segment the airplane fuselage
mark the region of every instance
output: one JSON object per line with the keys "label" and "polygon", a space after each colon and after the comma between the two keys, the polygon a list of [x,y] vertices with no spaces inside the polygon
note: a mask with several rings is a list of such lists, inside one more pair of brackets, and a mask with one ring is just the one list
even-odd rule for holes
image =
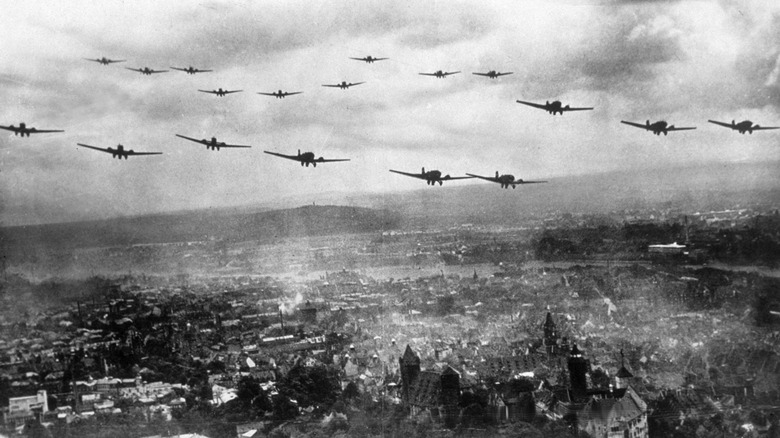
{"label": "airplane fuselage", "polygon": [[315,156],[313,152],[306,152],[302,154],[299,151],[298,156],[298,158],[301,163],[301,166],[305,166],[308,167],[310,163],[314,167],[316,167],[317,162],[315,158]]}
{"label": "airplane fuselage", "polygon": [[434,186],[437,182],[441,185],[443,184],[441,172],[437,170],[433,170],[426,172],[423,169],[423,177],[428,185]]}
{"label": "airplane fuselage", "polygon": [[659,135],[662,133],[665,135],[668,135],[668,130],[669,124],[665,121],[659,121],[649,125],[649,121],[646,122],[647,129],[648,129],[654,133],[652,134]]}
{"label": "airplane fuselage", "polygon": [[507,188],[511,185],[513,189],[516,188],[516,184],[512,184],[517,182],[514,176],[509,174],[504,174],[506,175],[501,175],[496,178],[499,183],[501,186],[501,188]]}
{"label": "airplane fuselage", "polygon": [[746,120],[736,124],[732,120],[732,129],[737,130],[741,135],[746,133],[753,134],[753,128],[758,125],[754,125],[750,120]]}
{"label": "airplane fuselage", "polygon": [[563,104],[559,101],[555,101],[551,103],[549,101],[545,103],[546,111],[554,116],[557,113],[561,115],[563,114],[562,105]]}
{"label": "airplane fuselage", "polygon": [[[30,133],[36,131],[36,128],[27,128],[25,123],[20,123],[18,129],[17,129],[13,131],[15,136],[19,135],[23,137],[25,136],[30,137]],[[12,124],[11,126],[9,127],[14,128]]]}
{"label": "airplane fuselage", "polygon": [[106,149],[112,154],[112,158],[119,158],[120,160],[123,158],[127,160],[129,156],[129,154],[124,150],[124,146],[120,144],[119,144],[116,149],[109,147]]}
{"label": "airplane fuselage", "polygon": [[[207,146],[207,150],[215,150],[219,151],[220,150],[220,146],[224,144],[225,143],[218,142],[216,138],[212,137],[210,141],[209,140]],[[206,140],[204,139],[204,142],[208,141]]]}

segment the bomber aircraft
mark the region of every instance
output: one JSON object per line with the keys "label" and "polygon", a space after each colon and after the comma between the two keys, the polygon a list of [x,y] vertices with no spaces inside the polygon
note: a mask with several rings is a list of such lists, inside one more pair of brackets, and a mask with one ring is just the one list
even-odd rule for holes
{"label": "bomber aircraft", "polygon": [[127,61],[125,60],[113,60],[103,57],[95,59],[87,58],[83,58],[86,60],[97,62],[103,65],[108,65],[112,63],[118,63]]}
{"label": "bomber aircraft", "polygon": [[301,94],[304,92],[283,92],[282,90],[278,90],[278,92],[267,93],[259,92],[257,94],[269,96],[273,96],[279,99],[281,99],[287,96]]}
{"label": "bomber aircraft", "polygon": [[126,67],[126,69],[134,71],[139,72],[144,75],[149,75],[157,73],[161,73],[168,72],[168,70],[154,70],[147,67],[144,67],[140,69]]}
{"label": "bomber aircraft", "polygon": [[366,83],[365,82],[349,83],[343,81],[339,84],[324,84],[321,86],[326,87],[332,87],[337,88],[346,89],[352,86],[355,86]]}
{"label": "bomber aircraft", "polygon": [[433,76],[439,78],[444,78],[447,76],[456,74],[461,73],[460,71],[448,72],[444,72],[441,70],[439,70],[433,73],[419,73],[419,75],[429,76]]}
{"label": "bomber aircraft", "polygon": [[750,135],[754,131],[763,130],[767,130],[780,129],[780,127],[762,127],[757,124],[753,124],[750,120],[745,120],[736,124],[734,119],[730,124],[716,121],[712,120],[708,120],[708,122],[735,130],[744,135],[747,131]]}
{"label": "bomber aircraft", "polygon": [[30,134],[45,133],[49,133],[64,132],[64,130],[40,130],[33,127],[29,128],[22,121],[17,128],[13,125],[7,126],[0,126],[0,129],[6,130],[14,132],[14,135],[21,135],[23,138],[25,135],[29,138]]}
{"label": "bomber aircraft", "polygon": [[441,187],[444,181],[456,180],[465,179],[469,179],[474,178],[473,176],[457,177],[452,177],[449,175],[442,176],[441,172],[437,170],[433,170],[426,172],[424,166],[419,174],[413,173],[409,173],[390,169],[390,173],[391,172],[411,177],[425,180],[428,185],[434,186],[438,182]]}
{"label": "bomber aircraft", "polygon": [[159,152],[136,152],[132,150],[125,150],[123,145],[118,144],[116,149],[110,147],[106,148],[102,148],[79,143],[76,144],[82,147],[93,149],[95,150],[112,154],[112,158],[119,158],[120,160],[123,158],[128,159],[129,156],[154,155],[159,155],[163,153]]}
{"label": "bomber aircraft", "polygon": [[228,94],[241,92],[244,90],[224,90],[220,88],[217,90],[199,90],[197,91],[217,95],[218,97],[222,97]]}
{"label": "bomber aircraft", "polygon": [[499,175],[499,171],[496,171],[495,177],[488,177],[482,176],[466,173],[466,175],[473,177],[500,184],[502,188],[507,188],[511,185],[513,189],[518,185],[526,184],[547,183],[547,181],[526,181],[522,179],[516,179],[513,175],[509,174]]}
{"label": "bomber aircraft", "polygon": [[483,76],[493,79],[494,79],[501,76],[514,74],[512,73],[514,72],[503,72],[505,73],[498,72],[494,71],[496,70],[491,70],[490,72],[484,73],[475,72],[472,74],[476,75]]}
{"label": "bomber aircraft", "polygon": [[204,139],[200,140],[177,134],[174,134],[178,137],[192,141],[198,143],[205,145],[207,149],[214,150],[220,150],[220,148],[251,148],[251,146],[245,145],[237,145],[227,144],[223,142],[218,142],[216,138],[212,137],[210,140]]}
{"label": "bomber aircraft", "polygon": [[211,72],[214,70],[201,70],[190,66],[186,68],[170,67],[170,68],[175,70],[184,72],[188,74],[193,74],[205,72]]}
{"label": "bomber aircraft", "polygon": [[670,125],[665,121],[659,121],[652,124],[651,125],[648,119],[645,124],[630,122],[621,120],[621,123],[650,131],[657,135],[663,134],[668,136],[668,132],[688,130],[692,130],[697,129],[694,127],[675,127],[674,125]]}
{"label": "bomber aircraft", "polygon": [[351,57],[348,59],[363,61],[370,64],[376,61],[386,60],[390,58],[374,58],[371,56],[367,56],[363,58],[359,58]]}
{"label": "bomber aircraft", "polygon": [[573,108],[568,105],[562,107],[562,103],[559,101],[554,101],[552,102],[546,101],[545,105],[518,100],[515,102],[544,110],[553,115],[557,113],[562,114],[567,111],[576,111],[593,110],[593,107],[581,107]]}
{"label": "bomber aircraft", "polygon": [[300,162],[302,167],[304,164],[307,168],[311,163],[316,168],[317,163],[336,162],[346,161],[350,161],[350,159],[324,159],[323,157],[315,158],[314,152],[306,152],[301,155],[300,148],[297,155],[287,155],[268,151],[264,151],[264,153]]}

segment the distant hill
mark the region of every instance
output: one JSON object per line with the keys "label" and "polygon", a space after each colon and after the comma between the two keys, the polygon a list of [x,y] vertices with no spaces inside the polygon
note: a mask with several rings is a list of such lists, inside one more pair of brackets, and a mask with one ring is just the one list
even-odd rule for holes
{"label": "distant hill", "polygon": [[44,246],[53,248],[101,247],[153,243],[184,242],[214,240],[247,241],[291,237],[370,232],[395,228],[398,224],[398,216],[390,212],[359,207],[317,206],[310,205],[292,209],[247,213],[200,211],[110,219],[106,220],[0,228],[0,246],[8,252],[31,246]]}
{"label": "distant hill", "polygon": [[[496,184],[485,182],[457,182],[405,192],[338,194],[316,194],[319,200],[342,204],[387,209],[398,212],[405,219],[424,224],[466,222],[509,225],[523,218],[549,212],[600,214],[612,211],[656,209],[673,209],[689,212],[716,210],[761,204],[780,207],[780,161],[764,163],[733,163],[675,167],[637,171],[622,171],[555,178],[550,178],[549,183],[519,186],[515,189],[502,189]],[[294,198],[300,202],[311,201],[305,197]]]}
{"label": "distant hill", "polygon": [[[597,214],[621,210],[670,209],[689,213],[749,206],[758,204],[780,206],[780,161],[765,163],[716,164],[630,171],[551,178],[549,183],[502,189],[496,184],[485,182],[457,182],[405,192],[375,193],[313,193],[309,195],[287,197],[271,203],[212,210],[201,210],[84,222],[0,228],[0,248],[17,248],[29,245],[53,247],[95,247],[147,243],[197,241],[220,239],[239,241],[268,239],[285,237],[367,232],[411,226],[443,226],[460,223],[522,225],[523,218],[534,217],[550,212]],[[288,209],[290,205],[310,204],[315,201],[319,204],[337,204],[349,206],[309,206]]]}

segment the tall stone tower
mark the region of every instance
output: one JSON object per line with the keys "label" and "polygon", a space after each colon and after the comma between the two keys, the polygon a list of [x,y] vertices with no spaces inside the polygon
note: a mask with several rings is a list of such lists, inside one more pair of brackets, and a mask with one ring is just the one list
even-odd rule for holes
{"label": "tall stone tower", "polygon": [[624,362],[624,356],[622,348],[620,351],[621,359],[621,367],[618,371],[615,377],[615,386],[619,389],[626,388],[634,376],[626,369]]}
{"label": "tall stone tower", "polygon": [[455,370],[449,366],[441,373],[441,382],[440,403],[442,406],[444,423],[446,427],[451,428],[456,426],[460,410],[459,408],[460,398],[460,374]]}
{"label": "tall stone tower", "polygon": [[556,324],[555,323],[550,312],[547,312],[546,319],[543,327],[544,333],[544,343],[546,350],[547,354],[552,354],[556,353],[557,346],[559,335]]}
{"label": "tall stone tower", "polygon": [[573,397],[575,400],[583,398],[587,395],[587,379],[588,363],[576,345],[574,345],[571,351],[568,361],[568,367],[570,378],[570,384]]}
{"label": "tall stone tower", "polygon": [[420,358],[414,353],[408,344],[403,355],[399,360],[400,369],[403,387],[402,390],[402,394],[404,402],[408,402],[409,398],[409,389],[418,379],[420,372]]}

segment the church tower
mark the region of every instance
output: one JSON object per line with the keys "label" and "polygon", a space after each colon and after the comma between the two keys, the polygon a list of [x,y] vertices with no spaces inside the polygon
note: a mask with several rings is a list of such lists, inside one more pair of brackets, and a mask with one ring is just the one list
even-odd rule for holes
{"label": "church tower", "polygon": [[550,312],[547,312],[546,319],[543,327],[544,335],[544,343],[546,350],[547,354],[555,354],[557,349],[557,345],[559,337],[559,334],[555,323]]}
{"label": "church tower", "polygon": [[408,344],[403,355],[399,360],[400,369],[403,387],[402,390],[402,394],[404,402],[408,402],[409,398],[409,389],[417,380],[420,373],[420,358],[414,353]]}
{"label": "church tower", "polygon": [[618,371],[615,377],[615,386],[619,389],[626,388],[634,376],[626,369],[624,362],[624,356],[622,348],[620,351],[621,359],[621,367]]}
{"label": "church tower", "polygon": [[588,363],[576,345],[574,345],[571,351],[568,361],[568,367],[570,378],[570,383],[573,399],[576,400],[584,398],[587,394],[587,377]]}

